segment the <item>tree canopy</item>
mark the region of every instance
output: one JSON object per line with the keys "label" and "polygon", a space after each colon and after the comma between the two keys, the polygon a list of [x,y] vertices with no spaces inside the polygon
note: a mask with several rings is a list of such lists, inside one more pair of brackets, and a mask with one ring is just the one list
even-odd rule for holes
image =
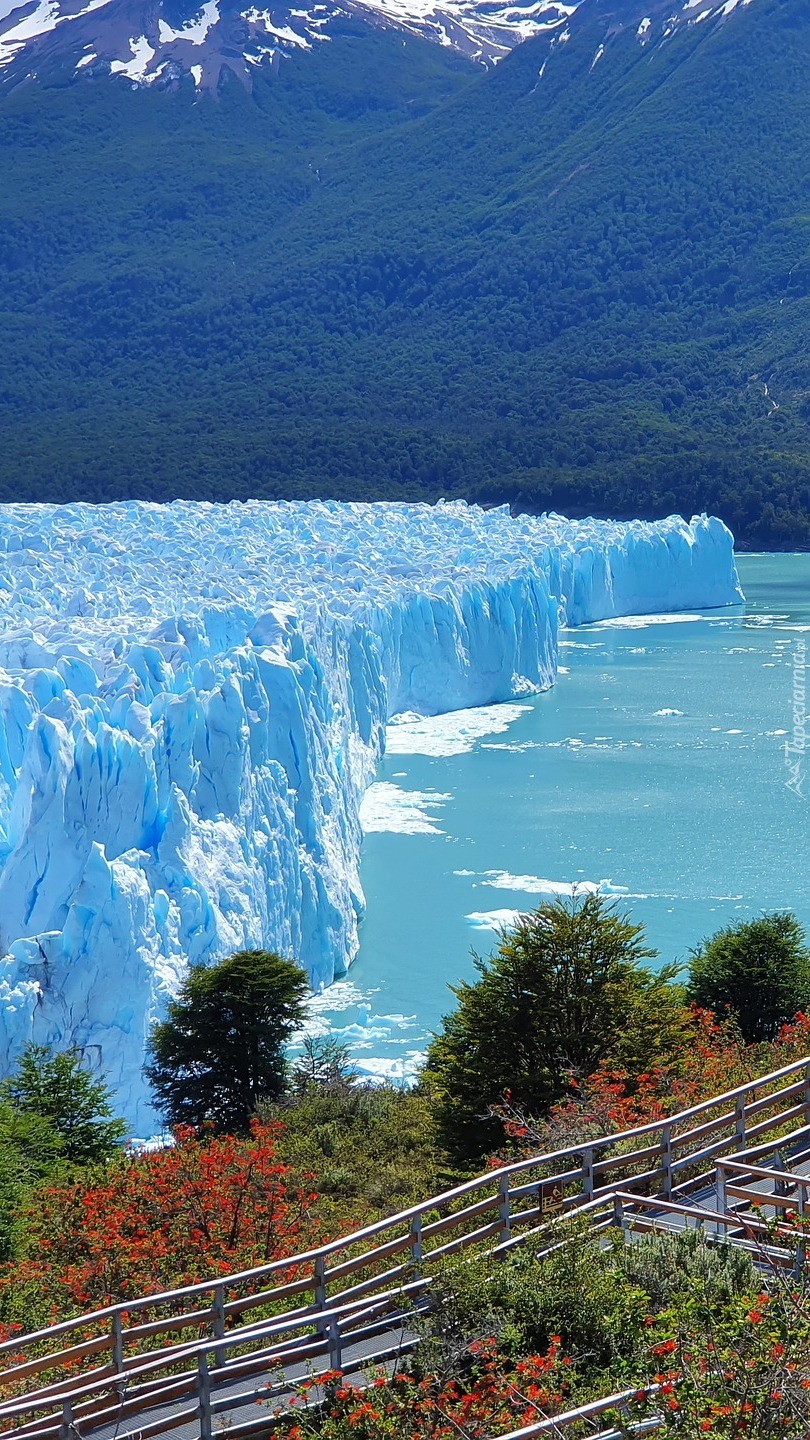
{"label": "tree canopy", "polygon": [[110,1089],[104,1081],[94,1076],[78,1050],[70,1050],[54,1053],[50,1047],[30,1044],[23,1053],[15,1071],[2,1085],[2,1098],[19,1117],[30,1117],[46,1124],[57,1139],[62,1158],[78,1165],[104,1161],[111,1157],[126,1132],[125,1122],[114,1116]]}
{"label": "tree canopy", "polygon": [[688,995],[693,1003],[723,1016],[728,1010],[735,1016],[746,1042],[772,1039],[779,1027],[810,1005],[810,956],[803,927],[792,913],[783,911],[732,925],[707,938],[691,955]]}
{"label": "tree canopy", "polygon": [[145,1073],[153,1089],[157,1106],[171,1125],[212,1126],[219,1132],[246,1133],[260,1101],[277,1097],[284,1088],[286,1073],[284,1045],[303,1018],[308,982],[301,968],[271,951],[243,950],[209,967],[201,964],[191,966],[175,1000],[168,1005],[167,1018],[153,1027]]}
{"label": "tree canopy", "polygon": [[545,902],[504,933],[491,959],[474,958],[480,979],[450,987],[458,1003],[430,1045],[423,1081],[435,1095],[442,1134],[451,1151],[475,1157],[498,1141],[498,1127],[487,1112],[507,1091],[516,1105],[540,1116],[569,1089],[569,1074],[587,1076],[609,1055],[630,1070],[645,1070],[683,1038],[683,991],[673,984],[674,966],[653,974],[642,963],[656,955],[645,943],[643,927],[631,922],[602,897],[590,893],[583,898]]}

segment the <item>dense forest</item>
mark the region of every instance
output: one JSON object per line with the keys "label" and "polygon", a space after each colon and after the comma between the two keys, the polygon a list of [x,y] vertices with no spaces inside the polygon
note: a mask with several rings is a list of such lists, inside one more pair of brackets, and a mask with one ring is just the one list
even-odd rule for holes
{"label": "dense forest", "polygon": [[745,545],[802,547],[810,542],[809,151],[806,75],[810,51],[809,0],[757,0],[720,22],[680,29],[663,44],[644,49],[631,26],[617,33],[594,66],[605,23],[580,11],[567,46],[529,41],[489,74],[427,42],[347,21],[329,46],[288,60],[249,95],[235,81],[198,100],[192,84],[145,92],[106,80],[20,87],[0,99],[0,296],[0,498],[22,500],[302,497],[434,499],[443,494],[540,510],[645,516],[707,508],[723,515]]}

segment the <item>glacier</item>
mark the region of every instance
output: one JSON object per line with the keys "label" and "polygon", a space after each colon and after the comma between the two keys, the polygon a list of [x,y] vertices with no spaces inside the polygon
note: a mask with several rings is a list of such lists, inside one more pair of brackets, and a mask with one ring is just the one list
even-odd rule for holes
{"label": "glacier", "polygon": [[524,697],[554,683],[560,628],[609,618],[723,606],[741,601],[730,532],[717,518],[616,522],[511,516],[507,507],[488,511],[459,502],[428,505],[254,502],[219,505],[196,503],[0,507],[0,1045],[6,1070],[26,1043],[76,1044],[109,1081],[130,1124],[143,1132],[155,1123],[141,1071],[146,1036],[189,964],[246,947],[271,947],[303,964],[316,992],[345,971],[356,953],[363,898],[359,875],[361,802],[385,745],[386,723],[397,714],[430,715]]}

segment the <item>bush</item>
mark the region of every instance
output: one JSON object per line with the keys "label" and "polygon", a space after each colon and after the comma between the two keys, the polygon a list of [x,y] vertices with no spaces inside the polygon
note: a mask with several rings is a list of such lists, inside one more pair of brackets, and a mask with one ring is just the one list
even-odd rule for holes
{"label": "bush", "polygon": [[176,1132],[176,1143],[158,1152],[117,1160],[100,1173],[41,1186],[28,1208],[18,1257],[0,1273],[0,1314],[4,1320],[18,1320],[26,1327],[145,1294],[173,1289],[218,1274],[230,1274],[304,1249],[314,1236],[310,1214],[315,1198],[309,1183],[302,1188],[278,1155],[279,1125],[254,1121],[249,1137],[198,1138],[189,1130]]}
{"label": "bush", "polygon": [[149,1044],[151,1059],[143,1070],[154,1091],[157,1107],[172,1125],[210,1126],[218,1131],[245,1134],[261,1100],[280,1096],[286,1081],[284,1046],[295,1028],[302,1023],[308,982],[301,968],[271,952],[243,950],[210,967],[192,965],[181,986],[177,999],[169,1004],[167,1019],[154,1026]]}
{"label": "bush", "polygon": [[264,1113],[284,1122],[279,1146],[282,1157],[299,1172],[316,1172],[321,1195],[320,1212],[326,1223],[353,1230],[368,1218],[398,1210],[443,1188],[446,1177],[439,1172],[435,1131],[428,1101],[425,1096],[384,1085],[339,1083],[335,1084],[311,1084],[299,1095],[286,1097],[279,1105],[263,1107]]}
{"label": "bush", "polygon": [[484,1336],[495,1336],[501,1352],[514,1358],[558,1344],[564,1354],[576,1360],[580,1370],[619,1373],[642,1357],[648,1299],[640,1285],[625,1273],[613,1250],[589,1239],[584,1227],[575,1222],[554,1238],[566,1241],[541,1260],[529,1248],[517,1250],[501,1261],[488,1256],[472,1264],[468,1256],[445,1265],[436,1278],[434,1292],[438,1302],[428,1318],[429,1334],[420,1356],[441,1367],[446,1357]]}
{"label": "bush", "polygon": [[810,1004],[810,954],[805,943],[805,931],[793,914],[787,912],[767,915],[752,921],[743,921],[719,931],[693,952],[687,994],[694,1004],[712,1010],[721,1017],[727,1011],[734,1013],[745,1040],[749,1042],[772,1039],[780,1027]]}
{"label": "bush", "polygon": [[451,988],[459,1003],[430,1045],[422,1082],[435,1099],[442,1136],[451,1153],[471,1158],[498,1144],[504,1131],[489,1111],[508,1091],[514,1104],[539,1117],[569,1090],[569,1074],[587,1076],[608,1056],[636,1074],[678,1050],[683,1042],[685,1020],[682,988],[671,984],[677,971],[671,966],[654,975],[640,963],[656,954],[645,946],[643,927],[632,923],[601,897],[590,894],[583,899],[549,901],[520,919],[511,931],[505,931],[496,954],[487,961],[474,957],[480,980]]}
{"label": "bush", "polygon": [[759,1276],[749,1255],[738,1247],[708,1239],[703,1230],[694,1228],[671,1235],[649,1235],[626,1247],[622,1258],[624,1275],[646,1292],[651,1310],[659,1311],[672,1304],[675,1295],[691,1289],[698,1291],[707,1312],[727,1307],[736,1297],[757,1291]]}

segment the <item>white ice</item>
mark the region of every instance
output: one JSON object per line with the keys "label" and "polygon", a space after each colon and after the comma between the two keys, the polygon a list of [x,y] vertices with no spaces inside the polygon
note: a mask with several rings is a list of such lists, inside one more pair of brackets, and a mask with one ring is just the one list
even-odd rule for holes
{"label": "white ice", "polygon": [[[503,726],[488,715],[484,733],[506,728],[524,695],[554,683],[558,628],[612,617],[727,605],[740,600],[730,534],[717,520],[610,523],[510,516],[506,508],[254,502],[221,506],[181,502],[171,505],[7,506],[0,509],[0,1046],[7,1066],[27,1040],[78,1044],[109,1078],[137,1134],[155,1130],[141,1073],[145,1037],[190,961],[207,961],[240,947],[269,946],[300,960],[317,990],[345,972],[356,952],[363,898],[359,877],[361,800],[374,778],[388,721],[404,712],[424,716],[505,702]],[[454,718],[443,744],[469,744],[473,720]],[[393,726],[393,743],[411,744],[420,721]]]}
{"label": "white ice", "polygon": [[437,823],[433,812],[452,798],[450,794],[433,791],[407,791],[389,782],[375,782],[367,789],[360,806],[360,822],[364,834],[386,832],[409,834],[425,834],[440,835],[444,833]]}

